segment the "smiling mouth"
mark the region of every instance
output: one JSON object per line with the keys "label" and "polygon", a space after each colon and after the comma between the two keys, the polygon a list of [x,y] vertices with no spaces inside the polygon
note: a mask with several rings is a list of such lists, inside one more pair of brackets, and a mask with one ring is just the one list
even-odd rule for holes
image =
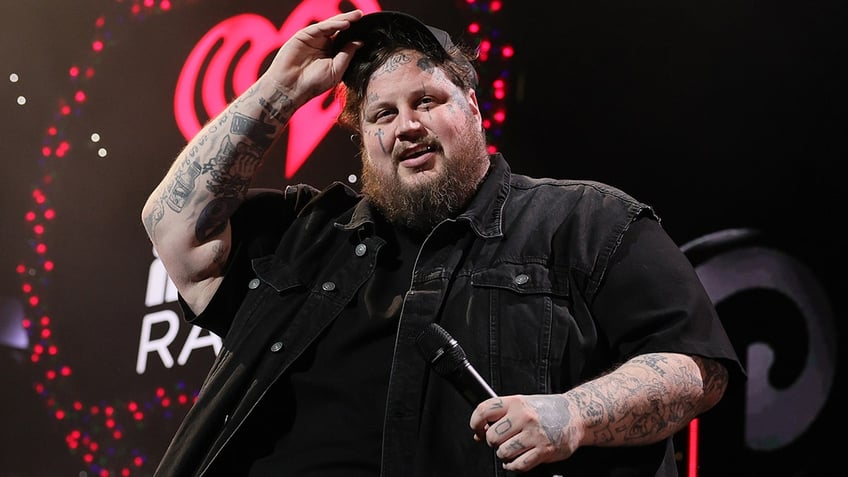
{"label": "smiling mouth", "polygon": [[436,151],[435,147],[431,145],[428,145],[422,148],[416,148],[410,152],[410,151],[404,152],[400,160],[402,162],[413,159],[417,158],[425,154]]}
{"label": "smiling mouth", "polygon": [[399,165],[404,168],[417,172],[431,169],[434,165],[432,156],[429,156],[430,153],[434,153],[438,151],[438,148],[432,145],[426,145],[428,146],[411,149],[403,153],[399,161]]}

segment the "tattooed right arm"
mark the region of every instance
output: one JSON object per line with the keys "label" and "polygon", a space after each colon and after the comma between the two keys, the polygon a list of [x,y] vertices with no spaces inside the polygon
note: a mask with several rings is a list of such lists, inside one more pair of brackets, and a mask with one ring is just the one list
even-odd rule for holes
{"label": "tattooed right arm", "polygon": [[193,310],[200,311],[206,304],[217,286],[230,249],[229,219],[244,198],[252,179],[262,164],[264,156],[285,126],[294,111],[292,98],[273,81],[260,81],[240,97],[216,118],[205,126],[183,150],[160,183],[149,197],[142,211],[142,220],[146,231],[173,280]]}
{"label": "tattooed right arm", "polygon": [[269,66],[256,83],[201,129],[182,151],[147,200],[142,211],[143,225],[165,267],[184,299],[196,314],[203,310],[219,285],[231,248],[230,217],[245,199],[248,189],[267,152],[298,108],[314,97],[336,86],[357,45],[349,45],[335,53],[329,54],[333,36],[340,30],[347,28],[363,14],[359,9],[305,26],[284,43]]}

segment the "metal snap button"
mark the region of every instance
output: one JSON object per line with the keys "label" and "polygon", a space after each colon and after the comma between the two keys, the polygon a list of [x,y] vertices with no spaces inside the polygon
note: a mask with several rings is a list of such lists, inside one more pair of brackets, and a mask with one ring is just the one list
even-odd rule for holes
{"label": "metal snap button", "polygon": [[336,284],[335,283],[331,281],[327,281],[322,284],[322,289],[325,291],[331,291],[335,290],[336,286]]}
{"label": "metal snap button", "polygon": [[258,288],[260,284],[260,280],[257,278],[253,278],[248,284],[248,288],[253,289],[254,289]]}
{"label": "metal snap button", "polygon": [[355,255],[359,257],[360,257],[364,256],[367,250],[367,246],[365,244],[361,243],[355,247]]}
{"label": "metal snap button", "polygon": [[514,283],[518,285],[523,285],[529,282],[530,278],[528,275],[524,274],[520,274],[515,277],[514,278]]}

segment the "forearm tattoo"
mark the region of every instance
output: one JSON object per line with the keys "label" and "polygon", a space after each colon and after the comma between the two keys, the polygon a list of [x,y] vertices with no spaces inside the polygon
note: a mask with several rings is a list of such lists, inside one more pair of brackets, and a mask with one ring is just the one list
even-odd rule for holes
{"label": "forearm tattoo", "polygon": [[[278,88],[266,98],[258,95],[259,89],[255,85],[229,107],[227,111],[209,123],[184,151],[162,195],[144,220],[146,229],[152,238],[154,226],[163,218],[165,210],[163,204],[176,213],[181,213],[194,200],[209,201],[196,217],[195,237],[198,241],[203,242],[223,231],[229,218],[244,198],[253,177],[262,164],[264,155],[273,143],[278,133],[291,117],[295,109],[293,99]],[[258,120],[237,111],[252,100],[261,106]],[[211,196],[209,200],[197,196],[197,189],[199,179]],[[212,157],[204,161],[210,152]],[[208,150],[216,146],[215,151]]]}
{"label": "forearm tattoo", "polygon": [[720,363],[714,360],[695,357],[702,371],[702,375],[705,376],[704,383],[705,393],[709,395],[716,396],[718,400],[723,394],[728,384],[729,376],[727,368]]}
{"label": "forearm tattoo", "polygon": [[601,445],[615,442],[626,443],[640,443],[659,435],[671,434],[689,422],[697,410],[689,399],[681,399],[696,392],[702,385],[699,378],[683,368],[677,368],[662,355],[650,354],[635,359],[615,372],[570,391],[569,396],[576,405],[596,444]]}
{"label": "forearm tattoo", "polygon": [[263,150],[246,141],[234,145],[227,136],[223,139],[218,151],[203,167],[203,172],[208,172],[209,178],[206,183],[207,189],[214,197],[201,212],[197,219],[195,231],[196,238],[200,243],[221,232],[225,226],[228,219],[244,198],[251,180],[257,169],[261,166]]}

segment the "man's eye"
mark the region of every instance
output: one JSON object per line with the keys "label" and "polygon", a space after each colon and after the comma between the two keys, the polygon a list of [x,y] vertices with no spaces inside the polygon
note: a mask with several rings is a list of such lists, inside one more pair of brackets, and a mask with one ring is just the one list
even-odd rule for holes
{"label": "man's eye", "polygon": [[393,111],[389,110],[381,110],[376,113],[374,117],[376,121],[377,120],[384,119],[384,118],[389,117],[393,114]]}

